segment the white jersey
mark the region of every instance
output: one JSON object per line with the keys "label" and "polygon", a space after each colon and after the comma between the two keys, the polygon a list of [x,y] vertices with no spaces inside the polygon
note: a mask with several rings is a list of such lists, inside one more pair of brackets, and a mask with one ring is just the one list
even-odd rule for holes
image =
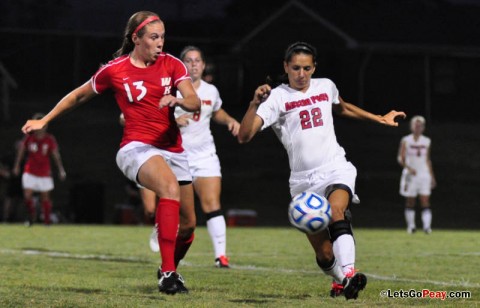
{"label": "white jersey", "polygon": [[309,88],[305,93],[295,90],[284,84],[273,89],[266,101],[259,106],[257,113],[263,120],[262,130],[271,126],[285,148],[288,154],[291,172],[298,172],[323,167],[322,169],[333,170],[340,164],[346,162],[344,149],[338,144],[334,130],[332,110],[332,104],[340,104],[338,91],[334,83],[330,79],[322,78],[320,79],[311,79]]}
{"label": "white jersey", "polygon": [[[194,112],[188,112],[180,108],[176,108],[175,113],[175,118],[187,113],[193,114],[191,119],[189,119],[189,125],[180,128],[183,141],[182,145],[188,154],[189,158],[196,158],[208,156],[216,153],[216,150],[212,134],[210,128],[210,121],[212,114],[220,109],[222,105],[222,101],[217,88],[213,85],[201,80],[200,85],[196,92],[201,100],[201,110]],[[177,97],[181,97],[181,93],[177,92]]]}
{"label": "white jersey", "polygon": [[415,140],[413,133],[403,137],[401,142],[405,144],[405,164],[411,168],[415,169],[417,175],[425,174],[429,174],[429,169],[427,161],[428,159],[428,154],[431,142],[431,139],[423,135],[419,136],[418,140]]}

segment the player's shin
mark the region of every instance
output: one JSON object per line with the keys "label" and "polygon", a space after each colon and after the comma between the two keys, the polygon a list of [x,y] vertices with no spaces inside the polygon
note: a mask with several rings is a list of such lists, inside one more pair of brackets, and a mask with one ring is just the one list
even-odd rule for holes
{"label": "player's shin", "polygon": [[180,203],[176,200],[161,198],[158,203],[156,214],[156,222],[159,246],[160,246],[160,252],[162,261],[161,272],[176,271],[176,268],[174,259],[175,245],[179,221],[179,211]]}
{"label": "player's shin", "polygon": [[355,244],[352,231],[351,226],[349,222],[345,220],[341,220],[333,223],[329,226],[329,231],[335,257],[337,258],[342,270],[344,274],[352,273],[354,271],[355,257]]}

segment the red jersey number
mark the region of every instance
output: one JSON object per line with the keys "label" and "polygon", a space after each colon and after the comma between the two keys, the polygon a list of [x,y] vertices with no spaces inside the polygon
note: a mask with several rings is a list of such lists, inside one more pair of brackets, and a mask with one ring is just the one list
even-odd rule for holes
{"label": "red jersey number", "polygon": [[303,110],[299,112],[299,116],[301,121],[302,130],[309,129],[313,127],[323,126],[323,122],[321,108],[317,107],[310,110]]}
{"label": "red jersey number", "polygon": [[193,114],[192,119],[197,122],[200,120],[201,110],[197,110],[199,111],[195,111]]}

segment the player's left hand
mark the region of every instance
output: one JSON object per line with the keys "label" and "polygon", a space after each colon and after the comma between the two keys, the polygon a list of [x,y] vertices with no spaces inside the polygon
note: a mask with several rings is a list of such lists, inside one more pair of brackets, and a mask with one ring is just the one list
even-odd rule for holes
{"label": "player's left hand", "polygon": [[395,126],[395,127],[399,125],[398,122],[395,121],[395,118],[399,117],[404,119],[406,118],[406,114],[404,112],[392,110],[393,111],[391,111],[385,115],[380,117],[380,123],[384,125],[391,126]]}
{"label": "player's left hand", "polygon": [[238,135],[240,127],[240,123],[238,122],[234,119],[228,123],[228,129],[232,134],[232,135],[236,137]]}
{"label": "player's left hand", "polygon": [[167,106],[170,107],[174,107],[177,105],[181,105],[181,104],[183,101],[183,99],[178,98],[171,95],[164,95],[160,100],[159,104],[159,108],[162,108]]}
{"label": "player's left hand", "polygon": [[59,178],[62,182],[63,181],[66,179],[66,174],[65,170],[60,170],[59,173]]}

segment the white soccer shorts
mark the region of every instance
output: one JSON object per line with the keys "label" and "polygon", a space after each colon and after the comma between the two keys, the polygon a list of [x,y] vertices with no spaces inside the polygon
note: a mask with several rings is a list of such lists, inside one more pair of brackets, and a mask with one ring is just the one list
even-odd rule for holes
{"label": "white soccer shorts", "polygon": [[32,190],[36,192],[47,192],[53,190],[54,187],[54,183],[53,178],[49,176],[45,177],[36,176],[28,173],[23,173],[22,178],[22,185],[23,189],[28,189]]}
{"label": "white soccer shorts", "polygon": [[333,184],[343,184],[349,187],[352,193],[355,194],[355,183],[357,172],[352,163],[346,161],[344,162],[335,162],[335,166],[333,170],[331,167],[324,167],[298,172],[292,172],[290,178],[290,192],[292,197],[296,196],[296,195],[305,191],[311,191],[324,196],[327,187]]}
{"label": "white soccer shorts", "polygon": [[133,141],[122,147],[118,152],[116,158],[117,165],[126,177],[135,182],[138,183],[137,178],[138,172],[141,166],[150,158],[157,155],[163,157],[176,176],[178,181],[192,181],[192,177],[190,174],[186,152],[179,153],[175,153],[160,149],[154,146],[137,141]]}
{"label": "white soccer shorts", "polygon": [[410,174],[407,170],[403,170],[400,182],[400,190],[399,192],[401,196],[406,197],[416,197],[420,195],[425,196],[429,196],[431,193],[431,186],[432,180],[430,174],[426,173],[414,175]]}
{"label": "white soccer shorts", "polygon": [[198,158],[192,157],[187,155],[189,160],[190,172],[194,179],[198,177],[221,177],[221,169],[220,162],[218,156],[214,153],[213,153],[205,157]]}

